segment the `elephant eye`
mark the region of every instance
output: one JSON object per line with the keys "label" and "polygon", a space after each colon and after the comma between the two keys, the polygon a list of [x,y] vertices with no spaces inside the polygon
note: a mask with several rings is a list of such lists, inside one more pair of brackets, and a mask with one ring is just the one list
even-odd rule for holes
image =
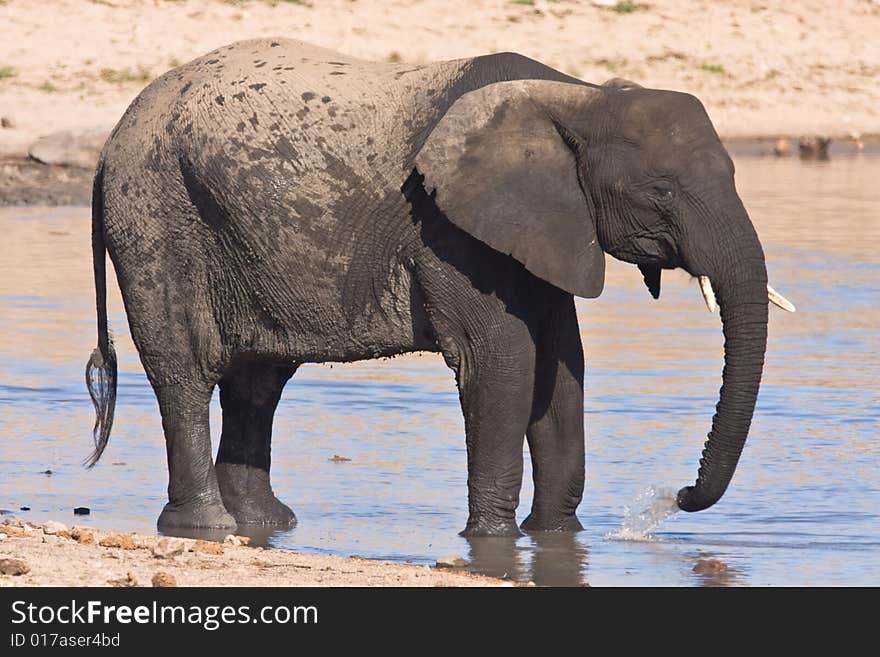
{"label": "elephant eye", "polygon": [[666,201],[671,200],[674,195],[674,188],[671,182],[665,180],[661,180],[654,183],[652,187],[652,195],[661,200]]}

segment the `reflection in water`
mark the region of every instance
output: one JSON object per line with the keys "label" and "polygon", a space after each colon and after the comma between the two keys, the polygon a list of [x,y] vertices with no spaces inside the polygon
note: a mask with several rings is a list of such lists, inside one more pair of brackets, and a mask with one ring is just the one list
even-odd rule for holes
{"label": "reflection in water", "polygon": [[[541,584],[644,585],[880,584],[880,504],[877,384],[880,362],[876,328],[880,320],[880,199],[875,190],[880,157],[841,157],[826,164],[764,158],[737,161],[737,184],[764,243],[771,283],[799,306],[795,316],[771,308],[767,364],[751,434],[734,481],[721,503],[700,514],[677,513],[654,529],[652,541],[612,541],[605,537],[622,527],[624,507],[652,482],[674,490],[693,481],[720,384],[722,341],[719,318],[705,312],[696,283],[681,273],[665,272],[661,299],[652,301],[636,268],[609,259],[605,291],[600,299],[577,302],[586,354],[587,487],[579,515],[587,530],[577,535],[536,534],[515,540],[466,541],[456,535],[466,521],[466,453],[454,379],[436,354],[340,366],[304,366],[287,386],[276,416],[273,450],[273,489],[296,511],[300,524],[290,531],[237,530],[261,544],[300,550],[428,563],[450,553],[469,557],[474,570]],[[89,450],[93,411],[83,380],[83,366],[96,338],[87,208],[0,210],[4,240],[0,240],[0,509],[32,508],[21,516],[125,530],[152,531],[166,497],[165,451],[157,405],[130,340],[118,290],[110,285],[110,320],[117,339],[120,374],[116,426],[104,459],[93,471],[79,467]],[[702,575],[692,572],[699,558],[715,558],[729,565],[725,573]],[[530,463],[527,452],[520,519],[531,503]],[[211,408],[213,435],[219,435],[219,404]],[[75,506],[90,506],[93,515],[74,519]],[[334,453],[352,460],[333,463]]]}
{"label": "reflection in water", "polygon": [[523,538],[505,537],[480,537],[467,539],[470,550],[469,559],[469,570],[494,577],[522,582],[533,582],[539,586],[576,586],[587,583],[586,576],[588,549],[585,543],[572,533],[550,532],[534,532]]}

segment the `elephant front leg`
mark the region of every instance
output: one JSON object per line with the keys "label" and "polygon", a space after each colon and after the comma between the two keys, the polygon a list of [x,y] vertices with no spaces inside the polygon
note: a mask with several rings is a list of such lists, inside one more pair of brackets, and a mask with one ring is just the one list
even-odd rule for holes
{"label": "elephant front leg", "polygon": [[560,305],[542,329],[538,342],[533,408],[527,436],[533,466],[534,496],[531,513],[522,524],[522,528],[529,531],[579,531],[583,528],[575,514],[583,495],[585,475],[583,378],[583,354],[573,299],[569,296],[567,302]]}
{"label": "elephant front leg", "polygon": [[165,436],[169,470],[168,501],[158,520],[159,528],[235,528],[236,521],[225,508],[221,497],[212,457],[209,421],[210,388],[197,390],[192,385],[167,385],[156,388]]}
{"label": "elephant front leg", "polygon": [[521,536],[515,517],[521,488],[523,467],[523,441],[531,406],[531,393],[534,370],[534,353],[530,340],[501,335],[486,342],[483,347],[465,349],[457,355],[456,371],[465,423],[468,462],[469,517],[462,536]]}
{"label": "elephant front leg", "polygon": [[220,381],[220,400],[223,413],[222,431],[216,466],[220,490],[225,506],[240,524],[267,524],[290,527],[296,524],[295,513],[275,496],[270,484],[270,456],[273,417],[284,385],[294,373],[296,367],[254,363],[237,366]]}

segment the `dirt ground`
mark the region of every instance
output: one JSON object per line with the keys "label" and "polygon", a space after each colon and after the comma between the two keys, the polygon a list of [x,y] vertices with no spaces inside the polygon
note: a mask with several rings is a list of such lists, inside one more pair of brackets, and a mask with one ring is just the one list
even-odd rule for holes
{"label": "dirt ground", "polygon": [[21,586],[231,586],[512,586],[510,582],[469,574],[458,568],[450,569],[392,563],[362,559],[307,554],[235,544],[241,539],[230,537],[223,543],[130,534],[110,534],[90,529],[81,529],[50,522],[38,526],[8,518],[0,527],[0,587]]}
{"label": "dirt ground", "polygon": [[36,136],[64,128],[113,125],[139,90],[164,71],[226,43],[250,37],[281,36],[297,38],[366,59],[423,62],[505,50],[521,52],[588,81],[601,82],[615,76],[627,77],[648,86],[686,90],[702,98],[723,138],[815,134],[845,137],[853,133],[880,133],[880,0],[725,0],[646,0],[640,3],[609,0],[129,0],[0,0],[0,114],[11,127],[0,129],[0,154],[22,153]]}

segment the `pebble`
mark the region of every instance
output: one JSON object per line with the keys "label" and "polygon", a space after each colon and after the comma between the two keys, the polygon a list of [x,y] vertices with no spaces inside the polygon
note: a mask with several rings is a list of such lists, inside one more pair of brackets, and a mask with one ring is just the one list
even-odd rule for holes
{"label": "pebble", "polygon": [[114,535],[109,535],[99,541],[99,546],[105,547],[120,548],[127,550],[133,550],[138,548],[138,546],[135,542],[132,535],[128,534],[112,534]]}
{"label": "pebble", "polygon": [[56,535],[62,532],[68,532],[68,527],[64,524],[60,522],[50,520],[43,524],[43,532],[47,535]]}
{"label": "pebble", "polygon": [[196,540],[190,549],[194,552],[197,552],[205,554],[218,555],[224,554],[223,546],[219,543],[210,541],[200,540]]}
{"label": "pebble", "polygon": [[114,587],[138,587],[138,582],[134,575],[130,572],[128,572],[125,578],[113,579],[107,580],[108,584]]}
{"label": "pebble", "polygon": [[4,558],[0,560],[0,574],[14,576],[19,576],[30,572],[30,568],[24,560],[12,558]]}
{"label": "pebble", "polygon": [[240,536],[229,534],[224,539],[224,544],[229,544],[235,546],[246,546],[250,543],[251,539],[245,536]]}
{"label": "pebble", "polygon": [[157,558],[172,558],[183,553],[186,548],[186,544],[182,540],[165,537],[165,538],[160,539],[152,551],[153,556]]}
{"label": "pebble", "polygon": [[448,556],[446,557],[442,557],[438,559],[435,565],[438,568],[452,569],[459,568],[463,568],[469,565],[469,562],[461,557]]}
{"label": "pebble", "polygon": [[153,587],[177,587],[177,583],[174,576],[165,572],[159,571],[154,574],[151,581]]}
{"label": "pebble", "polygon": [[90,508],[86,507],[75,507],[73,510],[74,515],[80,515],[78,516],[86,515],[90,515]]}
{"label": "pebble", "polygon": [[78,527],[74,526],[70,531],[71,538],[81,544],[93,544],[95,537],[94,531],[90,529]]}
{"label": "pebble", "polygon": [[727,571],[728,567],[725,563],[716,559],[701,559],[696,562],[692,572],[703,575],[719,574]]}

